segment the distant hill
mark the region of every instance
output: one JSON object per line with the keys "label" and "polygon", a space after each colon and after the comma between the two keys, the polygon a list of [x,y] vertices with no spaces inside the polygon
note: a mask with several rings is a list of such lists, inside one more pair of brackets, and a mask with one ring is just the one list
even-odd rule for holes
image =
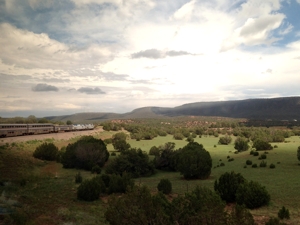
{"label": "distant hill", "polygon": [[65,121],[70,120],[76,122],[91,122],[115,119],[124,119],[147,118],[176,117],[174,116],[213,116],[237,118],[243,118],[261,120],[300,120],[300,97],[281,97],[283,98],[259,99],[252,99],[228,101],[202,102],[190,103],[172,108],[164,107],[147,107],[139,108],[127,113],[122,114],[112,113],[105,113],[101,112],[97,113],[81,113],[70,115],[52,117],[48,117],[48,119],[56,121]]}

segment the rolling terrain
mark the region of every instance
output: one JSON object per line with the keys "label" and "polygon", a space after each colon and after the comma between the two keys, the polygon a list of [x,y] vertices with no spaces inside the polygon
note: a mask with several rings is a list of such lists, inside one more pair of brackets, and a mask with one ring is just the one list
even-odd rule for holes
{"label": "rolling terrain", "polygon": [[300,120],[300,97],[281,97],[283,98],[261,99],[251,99],[227,101],[203,102],[190,103],[172,108],[168,107],[145,107],[136,109],[130,112],[121,114],[108,112],[80,113],[70,115],[47,117],[47,119],[55,121],[65,121],[69,120],[77,122],[92,122],[109,120],[114,119],[125,119],[148,118],[173,117],[178,116],[212,116],[236,118],[243,118],[257,120]]}

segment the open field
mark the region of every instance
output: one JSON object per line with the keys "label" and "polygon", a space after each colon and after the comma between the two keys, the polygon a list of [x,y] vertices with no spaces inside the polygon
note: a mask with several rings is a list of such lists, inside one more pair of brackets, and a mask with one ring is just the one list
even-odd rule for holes
{"label": "open field", "polygon": [[[13,139],[0,139],[0,162],[0,180],[13,182],[6,186],[0,186],[1,194],[4,190],[8,198],[1,197],[1,202],[17,201],[22,205],[16,209],[21,212],[15,216],[22,218],[30,218],[30,224],[61,224],[65,223],[76,224],[105,224],[103,215],[107,198],[91,203],[83,202],[76,200],[76,190],[77,186],[74,182],[74,176],[79,171],[72,169],[63,169],[61,164],[45,162],[32,158],[32,151],[44,141],[50,141],[56,144],[59,148],[77,140],[81,134],[77,133],[74,135],[70,133],[71,137],[56,136],[41,138],[43,136],[27,136],[27,140]],[[300,187],[299,172],[300,168],[295,151],[300,144],[300,137],[294,136],[287,139],[285,143],[272,143],[279,147],[268,152],[266,161],[269,165],[265,168],[251,168],[251,166],[244,168],[245,163],[248,158],[259,165],[260,161],[257,157],[250,155],[248,151],[236,155],[232,144],[226,146],[217,144],[219,139],[215,137],[208,137],[196,138],[195,141],[202,144],[210,153],[213,159],[213,167],[211,175],[207,180],[185,181],[179,173],[158,171],[154,176],[136,179],[136,184],[149,186],[151,190],[156,191],[156,186],[161,178],[169,178],[173,185],[173,193],[180,194],[191,190],[197,185],[202,185],[213,189],[214,181],[223,173],[227,171],[233,171],[241,173],[246,179],[257,181],[266,187],[271,196],[270,206],[250,211],[258,218],[266,218],[270,216],[276,216],[279,209],[284,206],[290,210],[291,216],[290,224],[300,224],[300,195],[298,194]],[[175,142],[176,149],[185,146],[187,141],[176,141],[170,136],[153,138],[153,140],[129,141],[131,147],[138,147],[147,152],[154,145],[158,146],[167,142]],[[96,129],[92,134],[96,137],[104,139],[109,137],[115,132],[105,132]],[[89,172],[81,171],[84,178],[88,178],[94,176]],[[215,167],[221,162],[225,163],[225,167]],[[228,162],[227,156],[234,158],[233,162]],[[276,165],[275,169],[268,168],[271,163]],[[20,181],[25,181],[27,185],[19,186]],[[107,146],[110,151],[114,150],[111,144]]]}

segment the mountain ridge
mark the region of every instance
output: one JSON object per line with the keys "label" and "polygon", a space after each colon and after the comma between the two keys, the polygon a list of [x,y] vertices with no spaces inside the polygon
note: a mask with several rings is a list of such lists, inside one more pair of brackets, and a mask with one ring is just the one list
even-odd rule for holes
{"label": "mountain ridge", "polygon": [[58,121],[65,121],[70,120],[76,122],[85,122],[90,121],[90,122],[110,120],[113,119],[125,119],[148,118],[157,118],[183,116],[213,116],[235,118],[242,118],[258,120],[300,120],[300,97],[293,97],[265,98],[257,99],[233,100],[225,101],[198,102],[188,103],[174,107],[164,107],[150,106],[138,108],[126,113],[101,112],[85,113],[78,113],[70,115],[47,117],[47,119]]}

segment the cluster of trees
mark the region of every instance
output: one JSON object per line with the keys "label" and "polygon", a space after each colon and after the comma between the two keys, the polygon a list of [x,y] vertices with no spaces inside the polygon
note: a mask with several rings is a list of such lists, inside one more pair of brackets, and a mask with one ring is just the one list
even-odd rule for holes
{"label": "cluster of trees", "polygon": [[248,208],[252,209],[260,207],[269,204],[270,200],[270,196],[265,187],[256,182],[252,181],[247,181],[241,174],[233,172],[229,173],[227,172],[222,174],[219,179],[215,181],[214,186],[214,190],[220,195],[221,199],[229,203],[235,202],[240,205],[244,205]]}
{"label": "cluster of trees", "polygon": [[186,225],[196,225],[200,224],[207,225],[228,225],[254,225],[254,219],[250,212],[244,207],[237,204],[231,212],[225,211],[225,204],[217,194],[209,189],[204,187],[197,187],[192,191],[182,196],[175,197],[170,202],[160,191],[158,194],[152,195],[147,187],[144,186],[140,187],[134,186],[129,192],[121,197],[117,197],[113,196],[109,201],[107,210],[105,213],[106,220],[112,225],[123,224],[152,224],[171,225],[175,224]]}

